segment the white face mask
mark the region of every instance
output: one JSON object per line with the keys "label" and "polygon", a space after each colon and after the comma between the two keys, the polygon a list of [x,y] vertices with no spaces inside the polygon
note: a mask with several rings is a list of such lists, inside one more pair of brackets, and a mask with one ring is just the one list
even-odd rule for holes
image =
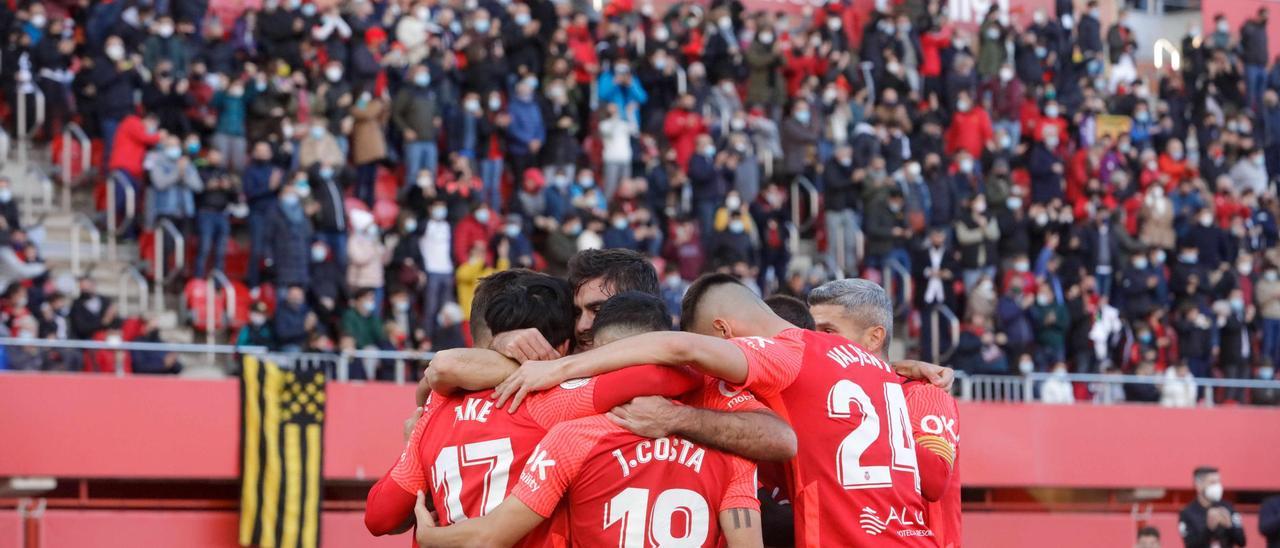
{"label": "white face mask", "polygon": [[1034,363],[1030,360],[1024,360],[1019,363],[1019,371],[1024,374],[1028,374],[1034,371]]}
{"label": "white face mask", "polygon": [[1221,483],[1215,483],[1205,487],[1204,492],[1205,497],[1212,502],[1217,502],[1221,500],[1223,493],[1223,487]]}

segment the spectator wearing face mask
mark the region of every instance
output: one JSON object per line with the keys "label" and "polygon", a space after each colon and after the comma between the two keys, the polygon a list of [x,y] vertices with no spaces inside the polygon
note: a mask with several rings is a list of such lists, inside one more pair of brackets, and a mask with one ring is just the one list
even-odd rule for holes
{"label": "spectator wearing face mask", "polygon": [[1067,307],[1055,297],[1052,289],[1046,284],[1041,284],[1035,298],[1035,303],[1029,310],[1036,335],[1036,342],[1039,348],[1039,361],[1046,363],[1062,362],[1066,358],[1066,333],[1071,320]]}
{"label": "spectator wearing face mask", "polygon": [[962,278],[966,287],[973,287],[982,276],[994,278],[998,261],[997,244],[1001,235],[999,224],[988,215],[985,196],[978,196],[971,201],[968,214],[955,223],[955,235],[960,255],[959,266],[963,269]]}
{"label": "spectator wearing face mask", "polygon": [[202,278],[206,276],[211,259],[215,270],[223,271],[228,239],[230,235],[230,217],[232,208],[244,208],[239,202],[239,190],[233,177],[222,164],[222,155],[215,150],[209,153],[208,162],[202,170],[201,178],[205,184],[203,190],[196,198],[196,219],[200,240],[196,262],[196,276]]}
{"label": "spectator wearing face mask", "polygon": [[1075,400],[1072,384],[1067,378],[1067,368],[1065,362],[1056,362],[1053,367],[1051,377],[1039,385],[1041,402],[1047,404],[1074,404]]}
{"label": "spectator wearing face mask", "polygon": [[423,316],[426,320],[426,334],[429,339],[434,332],[436,316],[443,305],[454,293],[455,263],[452,257],[453,250],[452,243],[453,234],[451,226],[447,220],[447,206],[439,199],[429,205],[429,217],[418,241],[426,278],[425,294],[423,300]]}
{"label": "spectator wearing face mask", "polygon": [[266,142],[257,142],[254,146],[252,164],[244,171],[242,179],[243,191],[249,207],[248,221],[250,233],[250,245],[247,281],[250,288],[256,288],[260,280],[260,271],[262,260],[267,256],[271,242],[270,231],[270,219],[277,208],[277,193],[283,179],[283,173],[271,162],[272,154],[271,146]]}
{"label": "spectator wearing face mask", "polygon": [[1267,191],[1269,181],[1264,150],[1260,147],[1245,151],[1231,169],[1229,173],[1233,189],[1238,193],[1249,192],[1260,195]]}
{"label": "spectator wearing face mask", "polygon": [[1185,546],[1189,548],[1214,547],[1229,548],[1246,546],[1246,538],[1242,518],[1231,503],[1223,500],[1223,483],[1218,469],[1210,466],[1200,466],[1194,471],[1193,476],[1196,498],[1187,505],[1179,514],[1179,529]]}
{"label": "spectator wearing face mask", "polygon": [[1057,153],[1059,145],[1059,134],[1055,129],[1045,132],[1042,139],[1037,140],[1033,145],[1027,159],[1028,169],[1031,179],[1031,204],[1045,204],[1055,199],[1061,199],[1063,195],[1063,183],[1064,165]]}
{"label": "spectator wearing face mask", "polygon": [[146,226],[153,227],[160,218],[169,218],[182,227],[195,213],[195,193],[202,191],[204,184],[194,163],[184,154],[180,139],[175,136],[169,136],[162,142],[160,147],[148,153],[144,162],[150,184],[146,201]]}
{"label": "spectator wearing face mask", "polygon": [[611,214],[609,227],[605,231],[603,235],[604,241],[604,249],[610,249],[617,248],[638,251],[639,246],[632,229],[627,215],[624,211],[616,210]]}
{"label": "spectator wearing face mask", "polygon": [[419,65],[412,68],[410,72],[410,81],[397,94],[391,106],[390,118],[394,126],[402,134],[404,146],[403,159],[407,174],[416,174],[424,168],[436,173],[438,165],[438,134],[442,125],[441,106],[437,93],[431,85],[432,76],[428,66]]}
{"label": "spectator wearing face mask", "polygon": [[1183,359],[1192,374],[1197,377],[1208,377],[1213,356],[1219,351],[1219,346],[1215,326],[1214,319],[1197,308],[1192,307],[1187,310],[1182,320],[1177,322],[1178,340],[1178,348]]}
{"label": "spectator wearing face mask", "polygon": [[279,202],[270,216],[268,234],[270,234],[271,254],[275,271],[276,286],[305,285],[309,282],[309,262],[308,249],[313,237],[313,226],[304,208],[301,195],[303,187],[296,181],[285,186],[281,189]]}
{"label": "spectator wearing face mask", "polygon": [[613,197],[621,181],[631,177],[632,153],[632,139],[638,135],[639,128],[631,119],[624,117],[616,104],[611,103],[605,107],[605,118],[599,122],[598,128],[603,145],[603,181],[605,196],[609,198]]}
{"label": "spectator wearing face mask", "polygon": [[1205,208],[1196,213],[1196,224],[1188,228],[1179,241],[1179,245],[1184,248],[1191,247],[1196,249],[1199,264],[1209,269],[1215,269],[1221,263],[1226,260],[1229,254],[1227,234],[1215,222],[1213,211],[1209,208]]}
{"label": "spectator wearing face mask", "polygon": [[223,78],[218,78],[219,88],[215,93],[209,106],[218,112],[212,142],[214,148],[220,151],[227,162],[228,168],[234,172],[241,172],[247,164],[246,118],[248,105],[252,97],[248,92],[244,83],[238,79],[223,84]]}
{"label": "spectator wearing face mask", "polygon": [[785,174],[798,175],[804,173],[807,167],[817,160],[817,147],[821,134],[821,125],[814,122],[811,105],[806,100],[797,100],[792,104],[790,116],[783,121],[780,127],[783,151],[783,169]]}
{"label": "spectator wearing face mask", "polygon": [[242,327],[236,339],[236,346],[258,346],[266,348],[275,348],[276,340],[270,325],[267,320],[269,309],[266,303],[260,301],[253,303],[249,316],[249,322]]}
{"label": "spectator wearing face mask", "polygon": [[944,151],[949,155],[961,150],[967,151],[971,157],[980,157],[986,147],[992,140],[994,134],[990,118],[984,109],[974,105],[969,92],[965,91],[958,94],[955,104],[956,109],[944,137],[945,146]]}
{"label": "spectator wearing face mask", "polygon": [[[389,258],[387,251],[382,242],[379,228],[374,222],[371,214],[356,209],[352,214],[352,232],[347,241],[347,266],[346,279],[347,285],[352,294],[371,289],[374,293],[374,300],[379,307],[383,300],[385,280],[384,276],[385,266]],[[376,307],[374,313],[378,314]]]}
{"label": "spectator wearing face mask", "polygon": [[507,151],[513,172],[523,178],[526,168],[536,167],[536,159],[546,139],[546,128],[541,109],[534,95],[536,80],[531,77],[520,81],[516,86],[514,94],[509,103],[508,110],[510,122],[507,128]]}
{"label": "spectator wearing face mask", "polygon": [[96,291],[95,283],[91,278],[85,277],[79,281],[79,295],[72,303],[68,317],[69,337],[76,340],[87,340],[95,338],[105,327],[116,320],[116,309],[114,304],[109,298],[98,295]]}
{"label": "spectator wearing face mask", "polygon": [[380,318],[374,313],[376,309],[375,296],[373,290],[363,290],[356,295],[342,315],[341,324],[341,349],[349,351],[374,348],[373,349],[389,347]]}
{"label": "spectator wearing face mask", "polygon": [[360,94],[351,110],[351,115],[354,121],[351,132],[352,163],[357,167],[355,196],[372,208],[374,202],[374,188],[376,181],[378,164],[387,157],[386,144],[383,130],[388,120],[390,111],[382,98],[376,97],[369,91],[365,91]]}
{"label": "spectator wearing face mask", "polygon": [[[108,160],[110,169],[127,169],[128,163],[121,164],[116,162],[115,143],[119,127],[124,120],[135,112],[134,96],[144,82],[134,62],[128,59],[124,41],[118,36],[106,37],[103,56],[94,58],[86,82],[91,88],[89,95],[97,114],[99,126],[103,140],[103,158]],[[136,146],[131,148],[129,153],[121,156],[122,161],[135,156],[139,163],[144,150],[154,144],[153,140],[141,146],[143,152],[138,152]],[[139,136],[145,133],[139,129],[131,129],[127,136]],[[131,174],[138,176],[139,166]]]}

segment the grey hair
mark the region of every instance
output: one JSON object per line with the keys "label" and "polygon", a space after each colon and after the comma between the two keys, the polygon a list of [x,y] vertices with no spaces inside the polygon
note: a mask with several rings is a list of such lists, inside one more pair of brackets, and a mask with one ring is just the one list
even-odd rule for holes
{"label": "grey hair", "polygon": [[872,325],[878,325],[884,328],[886,333],[885,346],[886,350],[893,333],[894,311],[892,300],[885,289],[872,281],[860,278],[850,278],[828,282],[814,289],[809,293],[808,302],[810,306],[829,304],[842,307],[847,314],[856,319]]}

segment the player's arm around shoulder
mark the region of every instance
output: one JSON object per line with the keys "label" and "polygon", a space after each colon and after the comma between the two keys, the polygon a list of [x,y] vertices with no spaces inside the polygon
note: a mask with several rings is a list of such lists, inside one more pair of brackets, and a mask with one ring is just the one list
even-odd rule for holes
{"label": "player's arm around shoulder", "polygon": [[461,348],[440,351],[435,355],[424,374],[430,385],[431,390],[443,395],[452,395],[461,391],[471,391],[488,389],[496,386],[518,369],[519,365],[514,361],[493,350],[474,348]]}
{"label": "player's arm around shoulder", "polygon": [[414,510],[417,524],[415,539],[419,548],[484,548],[513,546],[545,519],[513,496],[508,496],[500,505],[487,515],[445,527],[438,527],[432,514],[425,506],[425,494],[419,490]]}

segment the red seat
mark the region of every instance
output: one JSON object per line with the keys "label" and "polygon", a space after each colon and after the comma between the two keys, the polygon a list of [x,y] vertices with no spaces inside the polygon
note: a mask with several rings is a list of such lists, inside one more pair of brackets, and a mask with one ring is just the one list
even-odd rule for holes
{"label": "red seat", "polygon": [[373,213],[375,222],[382,230],[389,230],[395,226],[400,209],[399,205],[393,200],[378,198],[375,203],[373,209]]}
{"label": "red seat", "polygon": [[380,166],[377,172],[374,193],[375,201],[388,200],[394,201],[397,197],[403,178],[398,175],[399,169],[393,171]]}

